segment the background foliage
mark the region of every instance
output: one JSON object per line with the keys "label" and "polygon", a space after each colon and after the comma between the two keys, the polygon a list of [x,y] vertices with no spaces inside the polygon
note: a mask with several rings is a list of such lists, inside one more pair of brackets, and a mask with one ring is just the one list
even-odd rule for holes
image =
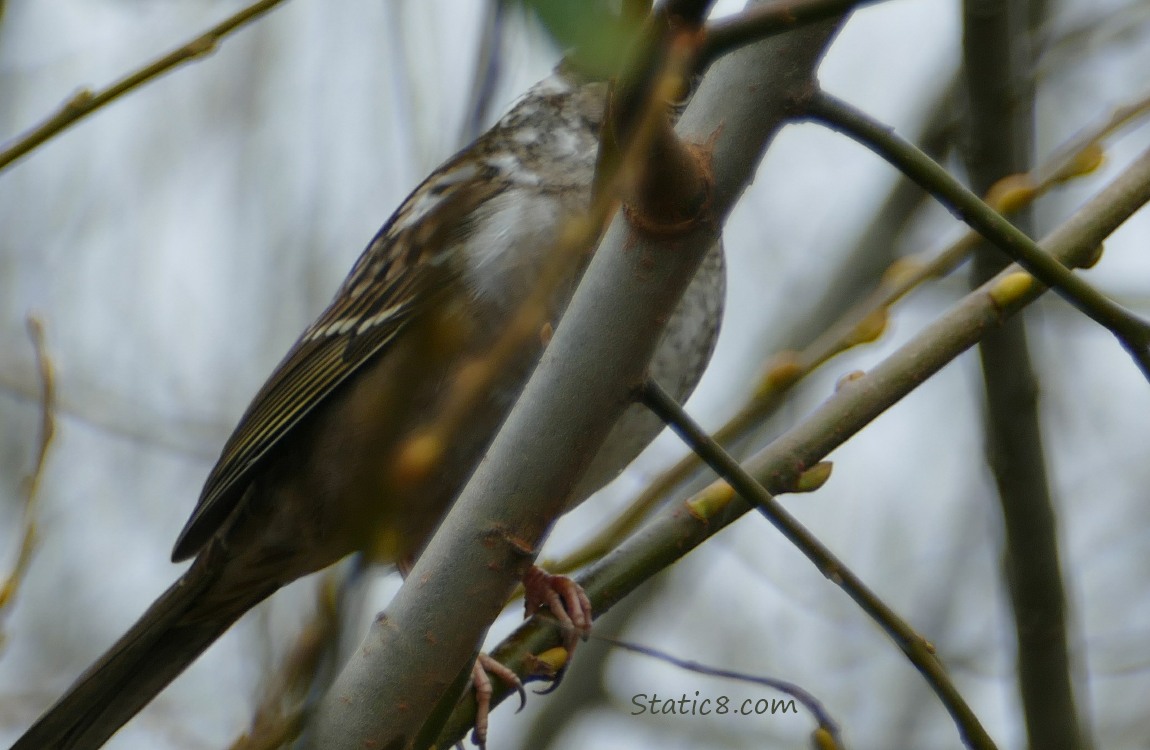
{"label": "background foliage", "polygon": [[[57,434],[40,490],[38,546],[16,601],[0,622],[0,742],[14,737],[176,577],[167,555],[223,440],[263,377],[328,298],[369,237],[415,184],[547,71],[559,55],[529,13],[452,0],[334,4],[295,0],[224,43],[214,55],[130,95],[0,174],[0,561],[14,560],[22,523],[22,479],[34,463],[40,414],[36,362],[23,320],[38,314],[58,377]],[[933,643],[1001,747],[1024,747],[1014,663],[1014,630],[1000,570],[1002,523],[982,437],[982,383],[975,355],[967,354],[833,455],[836,472],[824,490],[786,501],[791,509]],[[1069,608],[1073,678],[1084,723],[1099,747],[1139,747],[1149,731],[1144,696],[1150,685],[1147,508],[1150,389],[1108,334],[1052,297],[1027,313]],[[663,575],[596,626],[687,658],[797,682],[824,701],[854,747],[953,747],[954,727],[904,659],[859,611],[760,519],[748,517]],[[727,227],[731,290],[724,338],[690,411],[711,427],[719,427],[752,389],[767,357],[826,328],[824,290],[841,300],[863,296],[895,258],[942,247],[962,229],[936,205],[911,200],[896,223],[874,218],[897,180],[893,169],[838,135],[804,124],[784,131]],[[591,642],[556,695],[531,699],[524,716],[496,711],[492,742],[502,747],[790,747],[805,742],[811,723],[803,716],[717,718],[630,716],[635,693],[762,698],[764,691],[691,673]],[[240,7],[233,2],[11,1],[0,19],[0,137],[13,136],[45,116],[80,85],[103,86]],[[949,96],[961,58],[961,8],[939,0],[894,0],[857,12],[821,67],[823,85],[917,140],[943,131],[938,152],[959,173],[961,97]],[[1114,108],[1146,96],[1148,4],[1062,0],[1038,8],[1035,153],[1040,157]],[[232,632],[108,747],[222,747],[248,723],[261,679],[306,618],[314,583],[305,582],[279,594]],[[764,434],[777,432],[826,397],[841,374],[875,363],[967,289],[961,273],[925,286],[896,308],[885,336],[832,362],[803,383]],[[1129,306],[1146,312],[1150,221],[1144,211],[1113,237],[1090,279]],[[630,473],[561,523],[551,539],[555,556],[586,538],[682,449],[665,438]],[[1132,126],[1107,143],[1107,165],[1038,202],[1035,230],[1041,236],[1150,143],[1150,129]],[[390,596],[396,577],[375,576],[368,585],[367,614]],[[519,619],[515,610],[495,627],[503,633]],[[539,9],[552,30],[567,27]]]}

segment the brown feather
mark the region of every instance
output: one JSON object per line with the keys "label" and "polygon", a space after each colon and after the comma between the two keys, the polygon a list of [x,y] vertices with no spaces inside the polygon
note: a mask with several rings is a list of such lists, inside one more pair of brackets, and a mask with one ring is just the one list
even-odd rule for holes
{"label": "brown feather", "polygon": [[419,312],[428,308],[432,298],[449,285],[456,270],[440,264],[442,233],[453,232],[452,241],[466,240],[459,228],[472,226],[465,217],[508,185],[506,180],[487,175],[488,179],[451,182],[434,191],[435,205],[411,217],[432,176],[395,212],[366,249],[326,310],[300,337],[251,402],[222,451],[203,488],[198,503],[173,547],[173,563],[193,557],[221,526],[240,501],[248,479],[261,462],[310,413],[374,357],[381,355]]}

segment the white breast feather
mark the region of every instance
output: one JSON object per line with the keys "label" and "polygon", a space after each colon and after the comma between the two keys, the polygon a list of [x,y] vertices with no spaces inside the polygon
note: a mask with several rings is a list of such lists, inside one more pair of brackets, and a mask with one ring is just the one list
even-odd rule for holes
{"label": "white breast feather", "polygon": [[533,196],[527,190],[509,190],[494,197],[479,209],[484,214],[474,223],[480,229],[467,239],[465,256],[467,260],[465,273],[468,285],[477,296],[489,298],[499,295],[509,288],[518,288],[524,283],[530,283],[539,263],[551,250],[556,238],[561,207],[555,198],[544,194]]}

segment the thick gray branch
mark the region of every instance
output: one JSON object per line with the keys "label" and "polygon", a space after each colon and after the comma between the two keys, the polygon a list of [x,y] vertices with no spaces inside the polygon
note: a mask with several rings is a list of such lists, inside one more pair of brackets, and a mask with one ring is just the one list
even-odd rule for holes
{"label": "thick gray branch", "polygon": [[749,182],[770,139],[785,122],[792,96],[812,82],[815,67],[836,26],[824,23],[746,48],[714,65],[675,130],[686,141],[710,147],[715,179],[712,208],[716,220],[675,239],[654,242],[634,234],[621,215],[612,223],[536,372],[488,453],[387,610],[378,620],[319,708],[314,721],[313,745],[328,749],[425,745],[428,716],[452,705],[482,637],[534,556],[576,481],[640,383],[661,328],[731,207]]}

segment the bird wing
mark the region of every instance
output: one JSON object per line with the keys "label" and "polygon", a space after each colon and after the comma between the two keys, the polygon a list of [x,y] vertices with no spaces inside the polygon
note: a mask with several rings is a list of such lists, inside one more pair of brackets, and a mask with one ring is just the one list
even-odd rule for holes
{"label": "bird wing", "polygon": [[508,184],[488,169],[470,169],[449,162],[413,192],[368,245],[331,303],[321,316],[304,332],[254,398],[224,448],[203,489],[197,505],[174,546],[172,561],[187,559],[199,551],[236,507],[254,470],[308,414],[315,410],[341,385],[387,349],[420,311],[427,308],[456,271],[450,259],[452,247],[465,240],[472,230],[469,218],[477,207]]}

